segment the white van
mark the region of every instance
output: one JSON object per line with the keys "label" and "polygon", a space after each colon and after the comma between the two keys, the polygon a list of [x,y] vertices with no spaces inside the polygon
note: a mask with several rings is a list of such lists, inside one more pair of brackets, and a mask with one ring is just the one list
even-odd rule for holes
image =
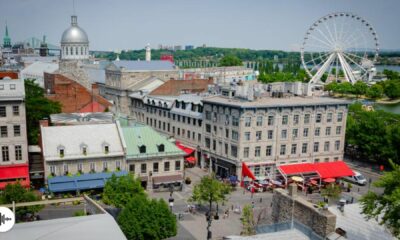
{"label": "white van", "polygon": [[344,180],[354,183],[358,184],[359,185],[365,185],[367,184],[367,180],[366,179],[360,172],[354,171],[352,172],[354,172],[354,176],[352,176],[344,177]]}

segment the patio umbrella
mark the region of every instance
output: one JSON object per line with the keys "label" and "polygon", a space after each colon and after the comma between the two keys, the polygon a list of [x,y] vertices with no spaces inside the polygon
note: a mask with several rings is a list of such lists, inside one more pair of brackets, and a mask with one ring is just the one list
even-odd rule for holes
{"label": "patio umbrella", "polygon": [[291,177],[292,180],[296,182],[303,182],[303,178],[302,178],[298,176],[295,176]]}
{"label": "patio umbrella", "polygon": [[334,178],[327,178],[322,180],[326,183],[332,183],[336,181]]}

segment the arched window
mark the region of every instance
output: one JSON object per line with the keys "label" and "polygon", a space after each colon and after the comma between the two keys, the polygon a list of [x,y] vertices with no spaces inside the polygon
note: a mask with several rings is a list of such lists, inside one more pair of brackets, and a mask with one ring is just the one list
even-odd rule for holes
{"label": "arched window", "polygon": [[70,55],[73,55],[73,47],[70,47]]}
{"label": "arched window", "polygon": [[83,51],[83,47],[81,47],[81,55],[84,55]]}
{"label": "arched window", "polygon": [[78,47],[75,47],[75,51],[76,55],[80,54],[78,52]]}

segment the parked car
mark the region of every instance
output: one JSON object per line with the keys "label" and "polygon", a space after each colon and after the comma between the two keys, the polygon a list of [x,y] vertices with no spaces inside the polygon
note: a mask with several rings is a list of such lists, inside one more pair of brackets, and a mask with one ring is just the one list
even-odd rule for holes
{"label": "parked car", "polygon": [[352,176],[344,177],[343,179],[349,182],[355,183],[356,184],[361,185],[363,186],[367,184],[367,180],[366,179],[360,172],[354,171],[352,172],[354,172],[354,176]]}

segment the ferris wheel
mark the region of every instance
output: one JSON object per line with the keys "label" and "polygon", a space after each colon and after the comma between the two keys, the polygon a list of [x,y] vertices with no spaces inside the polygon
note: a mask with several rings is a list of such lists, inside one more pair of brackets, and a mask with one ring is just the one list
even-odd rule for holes
{"label": "ferris wheel", "polygon": [[366,81],[375,70],[374,65],[378,57],[379,47],[378,36],[371,24],[356,14],[344,12],[339,12],[326,15],[315,22],[306,32],[301,49],[301,59],[304,69],[311,78],[310,83],[317,84],[322,84],[334,81],[341,82],[348,81],[346,82],[354,83],[359,80]]}

